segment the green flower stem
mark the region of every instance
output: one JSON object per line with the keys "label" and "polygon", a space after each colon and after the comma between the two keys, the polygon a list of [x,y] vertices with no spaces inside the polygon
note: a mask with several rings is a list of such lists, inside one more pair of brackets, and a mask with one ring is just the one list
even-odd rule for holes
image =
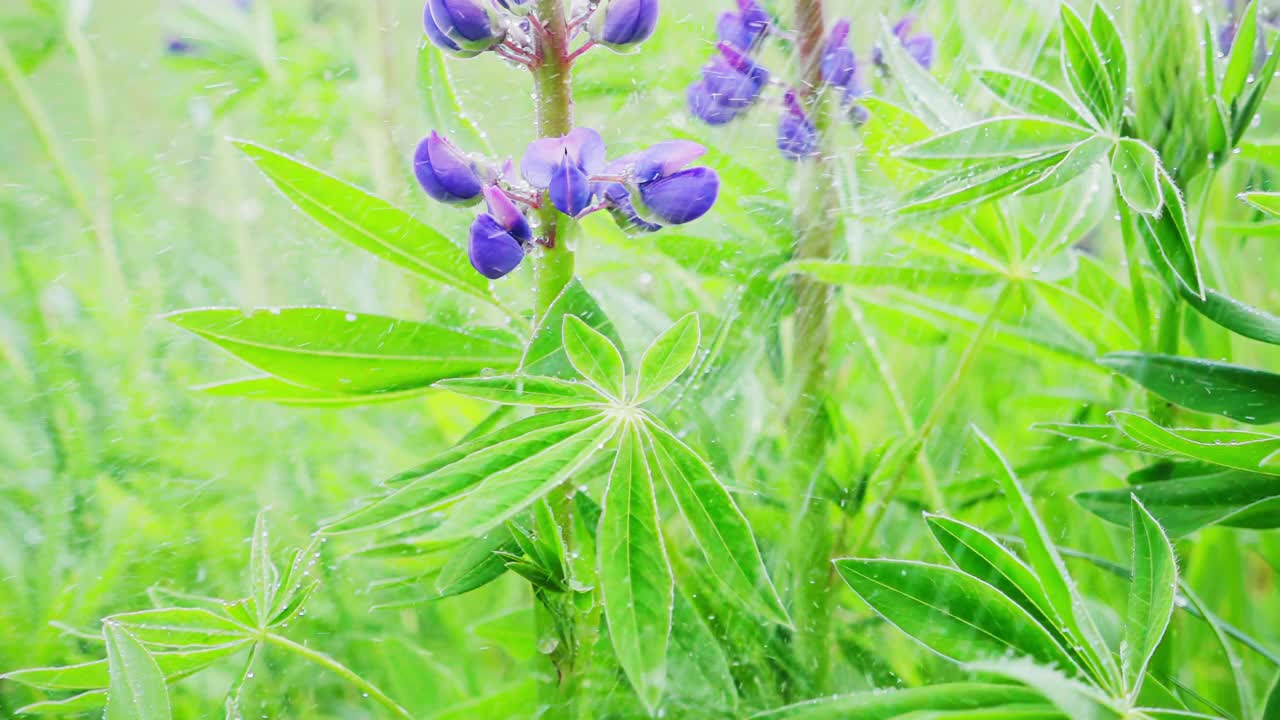
{"label": "green flower stem", "polygon": [[329,670],[342,678],[384,707],[394,715],[409,720],[413,720],[413,715],[378,688],[330,656],[270,632],[263,634],[263,639],[267,642],[292,652],[312,662]]}
{"label": "green flower stem", "polygon": [[[568,58],[569,33],[566,22],[564,0],[537,0],[535,12],[547,31],[540,44],[543,56],[542,63],[534,72],[536,123],[539,138],[561,137],[573,128],[572,72]],[[560,216],[544,193],[543,206],[538,214],[542,229],[548,234],[549,244],[534,253],[535,315],[541,317],[574,276],[575,264],[571,238],[573,220]]]}
{"label": "green flower stem", "polygon": [[[794,350],[793,375],[796,401],[788,413],[787,424],[794,434],[789,470],[792,532],[794,541],[789,549],[791,612],[796,629],[794,642],[799,660],[809,680],[808,695],[826,693],[831,657],[831,600],[833,536],[829,504],[814,499],[825,475],[824,460],[831,433],[831,423],[824,399],[827,395],[832,287],[801,275],[795,280]],[[796,258],[829,259],[833,253],[833,241],[840,227],[838,199],[832,188],[838,184],[837,168],[827,134],[832,121],[829,98],[821,91],[821,63],[826,40],[823,0],[795,0],[796,51],[802,100],[822,137],[817,154],[798,163],[796,180],[795,251]]]}
{"label": "green flower stem", "polygon": [[853,556],[858,556],[872,538],[904,481],[908,470],[923,450],[932,433],[950,410],[955,397],[967,377],[980,350],[991,333],[1005,305],[1014,294],[1015,284],[1009,283],[1002,288],[986,317],[966,346],[951,376],[934,400],[929,413],[908,445],[899,453],[890,453],[868,482],[875,485],[885,478],[889,478],[886,490],[878,500],[860,535],[850,551]]}
{"label": "green flower stem", "polygon": [[[541,138],[565,136],[573,127],[572,72],[568,49],[570,39],[567,25],[565,0],[536,0],[535,15],[541,22],[546,33],[538,32],[542,61],[533,71],[537,135]],[[552,656],[556,671],[553,681],[540,684],[540,703],[546,711],[544,718],[571,718],[575,712],[574,696],[580,683],[576,670],[578,634],[578,618],[572,603],[562,603],[554,610],[550,607],[535,607],[536,629],[539,644],[546,638],[554,638],[559,643]],[[539,321],[575,276],[573,241],[577,223],[555,210],[545,192],[538,212],[539,228],[546,241],[532,255],[534,278],[534,318]],[[567,484],[552,493],[548,498],[568,552],[572,552],[573,524],[572,486]]]}
{"label": "green flower stem", "polygon": [[[94,210],[62,147],[58,144],[56,132],[45,110],[33,92],[4,38],[0,34],[0,73],[11,88],[22,111],[31,126],[55,173],[76,210],[93,230],[104,266],[107,281],[119,303],[117,307],[123,308],[127,299],[127,286],[109,221],[103,222],[102,213]],[[75,33],[69,32],[68,39],[77,55],[82,68],[89,62],[88,69],[93,70],[95,66],[76,50]],[[91,95],[96,81],[86,75],[86,82]],[[91,77],[96,78],[96,71]]]}

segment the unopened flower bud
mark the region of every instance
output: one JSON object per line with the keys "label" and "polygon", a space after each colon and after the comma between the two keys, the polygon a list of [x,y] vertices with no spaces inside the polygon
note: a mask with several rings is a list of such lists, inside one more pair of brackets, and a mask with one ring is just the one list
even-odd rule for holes
{"label": "unopened flower bud", "polygon": [[414,170],[419,183],[428,195],[439,202],[462,205],[471,205],[479,201],[483,188],[483,184],[474,162],[455,146],[433,130],[417,147],[414,160]]}
{"label": "unopened flower bud", "polygon": [[590,37],[597,43],[619,52],[629,52],[652,36],[656,28],[659,14],[659,0],[603,0],[593,15],[589,24]]}

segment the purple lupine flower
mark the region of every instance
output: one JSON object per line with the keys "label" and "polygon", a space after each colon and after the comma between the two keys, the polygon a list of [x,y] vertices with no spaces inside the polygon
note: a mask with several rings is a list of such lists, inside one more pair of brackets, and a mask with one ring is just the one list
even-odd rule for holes
{"label": "purple lupine flower", "polygon": [[771,24],[771,16],[754,0],[738,0],[739,11],[729,11],[720,15],[717,22],[717,35],[720,40],[727,43],[744,52],[750,51],[767,33]]}
{"label": "purple lupine flower", "polygon": [[808,117],[805,110],[799,101],[794,90],[788,90],[784,100],[785,109],[779,124],[777,136],[777,148],[789,159],[798,160],[813,155],[818,149],[818,132],[816,127]]}
{"label": "purple lupine flower", "polygon": [[662,225],[646,221],[636,211],[631,199],[631,193],[624,184],[615,182],[604,184],[598,193],[609,202],[609,211],[617,225],[626,230],[641,232],[655,232],[662,229]]}
{"label": "purple lupine flower", "polygon": [[[892,31],[909,55],[920,65],[926,69],[931,69],[934,60],[935,46],[934,38],[926,32],[911,35],[915,20],[914,16],[906,15],[893,26]],[[875,47],[872,53],[873,62],[878,66],[884,66],[883,52],[881,48]]]}
{"label": "purple lupine flower", "polygon": [[846,19],[841,19],[833,27],[823,59],[821,69],[824,82],[842,90],[842,104],[848,112],[852,121],[860,124],[868,119],[868,112],[856,102],[870,94],[864,84],[860,66],[847,41],[851,23]]}
{"label": "purple lupine flower", "polygon": [[197,48],[195,43],[189,38],[178,36],[172,36],[166,41],[165,52],[171,55],[180,56],[193,54]]}
{"label": "purple lupine flower", "polygon": [[490,279],[498,279],[508,274],[521,264],[525,256],[525,245],[532,241],[532,230],[527,220],[516,205],[498,186],[490,186],[484,189],[488,212],[479,215],[470,227],[469,246],[469,258],[472,265],[478,272]]}
{"label": "purple lupine flower", "polygon": [[618,52],[630,51],[651,37],[655,31],[659,15],[659,0],[603,0],[592,16],[588,29],[591,38],[597,43]]}
{"label": "purple lupine flower", "polygon": [[424,12],[424,28],[430,41],[442,49],[463,57],[470,57],[492,48],[503,41],[504,33],[496,9],[486,0],[427,0]]}
{"label": "purple lupine flower", "polygon": [[563,213],[576,216],[589,206],[592,194],[589,176],[598,175],[605,169],[605,145],[599,134],[588,128],[576,128],[564,137],[538,139],[528,146],[521,164],[523,177],[535,188],[549,191],[553,205]]}
{"label": "purple lupine flower", "polygon": [[718,45],[719,53],[702,68],[702,79],[689,87],[687,98],[690,109],[695,116],[711,125],[720,125],[729,122],[756,102],[770,78],[768,71],[749,57],[741,53],[727,42],[721,41]]}
{"label": "purple lupine flower", "polygon": [[475,162],[455,146],[433,130],[417,147],[414,158],[414,170],[419,183],[427,194],[437,201],[450,204],[469,205],[479,202],[483,189],[483,182]]}
{"label": "purple lupine flower", "polygon": [[[649,225],[677,225],[691,222],[705,215],[714,205],[718,197],[719,179],[714,170],[704,167],[686,167],[693,161],[705,154],[705,148],[693,142],[676,140],[659,143],[637,154],[623,158],[613,164],[613,169],[621,169],[625,178],[632,212],[638,220]],[[619,207],[620,212],[627,213],[626,209]]]}

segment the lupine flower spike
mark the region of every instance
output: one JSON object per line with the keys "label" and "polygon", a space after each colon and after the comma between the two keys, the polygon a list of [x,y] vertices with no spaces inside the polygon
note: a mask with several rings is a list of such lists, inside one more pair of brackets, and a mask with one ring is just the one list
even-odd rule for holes
{"label": "lupine flower spike", "polygon": [[810,156],[816,152],[818,144],[818,131],[810,119],[794,91],[790,89],[784,97],[784,112],[779,124],[777,136],[777,146],[785,157],[796,160]]}
{"label": "lupine flower spike", "polygon": [[766,36],[771,24],[770,14],[753,0],[738,0],[739,11],[735,12],[729,11],[720,15],[717,24],[718,39],[744,52],[749,52]]}
{"label": "lupine flower spike", "polygon": [[[933,64],[935,51],[935,41],[930,34],[922,32],[913,35],[912,31],[916,21],[914,16],[906,15],[893,26],[892,31],[909,55],[920,65],[926,69],[931,69]],[[873,63],[878,66],[884,66],[883,50],[877,46],[872,53]]]}

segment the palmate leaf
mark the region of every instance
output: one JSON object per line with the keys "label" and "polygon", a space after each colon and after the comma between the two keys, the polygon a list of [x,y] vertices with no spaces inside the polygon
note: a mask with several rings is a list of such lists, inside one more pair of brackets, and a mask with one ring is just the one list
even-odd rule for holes
{"label": "palmate leaf", "polygon": [[[1280,37],[1272,46],[1264,67],[1254,75],[1256,79],[1251,83],[1243,102],[1232,103],[1231,112],[1231,127],[1230,144],[1233,146],[1239,143],[1251,126],[1261,107],[1264,98],[1275,75],[1280,68]],[[1242,47],[1238,42],[1234,47]]]}
{"label": "palmate leaf", "polygon": [[1178,292],[1184,289],[1203,301],[1205,294],[1201,271],[1194,243],[1188,229],[1187,212],[1181,191],[1161,166],[1156,173],[1164,207],[1156,216],[1138,214],[1135,219],[1138,230],[1152,258],[1159,268],[1164,268],[1162,275],[1171,291]]}
{"label": "palmate leaf", "polygon": [[655,421],[648,420],[643,428],[647,446],[646,452],[657,477],[661,477],[671,492],[710,574],[742,603],[764,618],[788,626],[790,620],[769,576],[749,524],[730,495],[707,464],[699,455]]}
{"label": "palmate leaf", "polygon": [[624,399],[625,365],[620,349],[607,337],[576,316],[566,315],[563,322],[562,331],[565,352],[575,370],[601,391],[616,400]]}
{"label": "palmate leaf", "polygon": [[622,349],[624,345],[614,326],[598,303],[575,277],[561,292],[537,323],[520,363],[521,371],[528,374],[570,378],[575,376],[575,371],[564,350],[563,329],[566,316],[575,316],[608,338],[616,348]]}
{"label": "palmate leaf", "polygon": [[171,712],[165,677],[157,663],[137,639],[119,625],[108,621],[103,626],[110,680],[105,720],[170,720]]}
{"label": "palmate leaf", "polygon": [[443,378],[476,375],[489,370],[510,370],[518,363],[521,350],[519,340],[506,332],[488,329],[455,329],[375,315],[359,314],[323,307],[295,307],[246,313],[238,308],[215,308],[181,311],[165,316],[169,321],[220,346],[254,366],[288,382],[323,391],[342,393],[369,393],[396,392],[425,387]]}
{"label": "palmate leaf", "polygon": [[19,708],[14,712],[19,716],[36,715],[45,715],[62,718],[94,712],[101,713],[107,701],[107,690],[95,690],[78,694],[64,699],[39,701]]}
{"label": "palmate leaf", "polygon": [[[1110,127],[1117,116],[1117,90],[1106,67],[1107,60],[1103,56],[1085,23],[1071,6],[1063,4],[1061,8],[1061,61],[1064,72],[1077,96],[1089,110],[1100,126]],[[1122,99],[1124,90],[1120,89],[1119,95]]]}
{"label": "palmate leaf", "polygon": [[1034,706],[1044,701],[1039,694],[1029,689],[1013,685],[1002,685],[973,682],[965,682],[906,689],[882,690],[821,698],[762,712],[752,716],[752,720],[847,720],[853,718],[860,720],[892,720],[896,718],[917,717],[917,713],[932,717],[931,713],[942,713],[941,718],[951,711],[967,711],[990,710],[998,712],[1000,708]]}
{"label": "palmate leaf", "polygon": [[[1246,202],[1258,210],[1272,217],[1280,218],[1280,192],[1248,192],[1240,195],[1240,199]],[[1270,150],[1275,153],[1275,148]]]}
{"label": "palmate leaf", "polygon": [[1189,292],[1184,288],[1182,294],[1187,303],[1205,317],[1232,332],[1247,338],[1274,345],[1280,345],[1280,318],[1257,308],[1245,304],[1213,289],[1207,289],[1203,299]]}
{"label": "palmate leaf", "polygon": [[1111,169],[1121,196],[1135,212],[1146,215],[1155,215],[1161,210],[1164,201],[1159,176],[1161,165],[1158,157],[1154,150],[1144,142],[1130,138],[1122,138],[1111,151]]}
{"label": "palmate leaf", "polygon": [[178,608],[174,607],[131,612],[111,616],[111,622],[121,627],[135,639],[149,646],[193,647],[198,646],[216,646],[253,639],[253,630],[237,623],[227,617],[202,608]]}
{"label": "palmate leaf", "polygon": [[1264,529],[1280,528],[1280,476],[1248,472],[1197,463],[1178,463],[1173,477],[1135,484],[1125,489],[1082,492],[1075,496],[1076,501],[1087,510],[1112,523],[1126,526],[1131,522],[1130,499],[1136,497],[1169,535],[1176,538],[1189,535],[1207,526],[1218,524],[1229,527]]}
{"label": "palmate leaf", "polygon": [[1110,127],[1117,127],[1122,119],[1128,84],[1128,59],[1123,37],[1116,26],[1115,22],[1102,2],[1095,2],[1090,13],[1089,31],[1097,48],[1113,92],[1112,101],[1112,114],[1110,120]]}
{"label": "palmate leaf", "polygon": [[1235,27],[1231,50],[1228,59],[1226,68],[1219,86],[1221,98],[1229,105],[1234,103],[1244,89],[1253,70],[1256,59],[1256,52],[1258,33],[1258,0],[1250,0]]}
{"label": "palmate leaf", "polygon": [[1145,417],[1130,412],[1114,411],[1108,414],[1114,424],[1128,437],[1141,445],[1167,454],[1176,455],[1216,465],[1276,476],[1280,476],[1280,436],[1241,430],[1166,429]]}
{"label": "palmate leaf", "polygon": [[1112,706],[1110,699],[1093,687],[1066,676],[1052,668],[1037,665],[1024,659],[1013,659],[971,663],[966,666],[968,670],[982,674],[999,676],[1017,681],[1037,691],[1055,707],[1063,716],[1072,720],[1118,720],[1124,715]]}
{"label": "palmate leaf", "polygon": [[887,621],[931,650],[957,662],[970,662],[999,658],[1010,654],[1032,658],[1039,662],[1062,668],[1075,668],[1074,662],[1043,627],[1025,610],[990,585],[954,568],[902,560],[849,558],[834,561],[837,571],[858,596]]}
{"label": "palmate leaf", "polygon": [[269,539],[265,512],[259,512],[256,518],[251,544],[250,561],[250,597],[253,599],[258,621],[257,627],[264,628],[271,616],[278,585],[279,573],[270,556]]}
{"label": "palmate leaf", "polygon": [[1045,595],[1061,628],[1079,650],[1095,680],[1104,687],[1118,690],[1122,684],[1120,670],[1088,611],[1063,561],[1033,505],[1030,498],[1006,460],[989,438],[975,427],[975,433],[983,446],[1002,472],[997,473],[997,479],[1005,495],[1006,502],[1024,540],[1031,567],[1035,570],[1045,589]]}
{"label": "palmate leaf", "polygon": [[624,427],[603,499],[603,509],[597,534],[598,574],[604,610],[617,660],[651,715],[660,703],[665,688],[668,640],[671,631],[674,594],[674,583],[661,532],[653,477],[637,424],[629,422]]}
{"label": "palmate leaf", "polygon": [[1192,410],[1216,414],[1250,424],[1268,424],[1280,421],[1280,375],[1226,363],[1167,355],[1125,352],[1106,355],[1098,361],[1173,403]]}
{"label": "palmate leaf", "polygon": [[343,517],[329,523],[321,531],[327,534],[340,534],[378,528],[440,508],[460,495],[471,490],[490,477],[529,461],[535,461],[597,425],[602,417],[595,410],[562,410],[532,416],[469,443],[464,443],[445,453],[436,460],[409,473],[412,479],[395,484],[393,492],[364,504]]}
{"label": "palmate leaf", "polygon": [[[104,659],[65,666],[31,668],[13,671],[0,676],[0,678],[43,690],[94,690],[106,688],[110,685],[110,673],[108,660]],[[251,646],[253,640],[244,640],[223,645],[187,650],[150,653],[166,679],[171,682],[186,677]]]}
{"label": "palmate leaf", "polygon": [[1129,699],[1138,697],[1149,663],[1166,631],[1174,608],[1174,601],[1178,583],[1178,571],[1173,548],[1165,532],[1137,498],[1131,500],[1131,527],[1133,539],[1132,576],[1128,601],[1123,650],[1121,654]]}
{"label": "palmate leaf", "polygon": [[880,19],[880,41],[878,45],[881,49],[888,72],[901,87],[915,113],[936,130],[955,128],[966,123],[968,115],[953,93],[945,88],[907,52],[883,15]]}
{"label": "palmate leaf", "polygon": [[393,402],[418,397],[428,390],[429,385],[400,391],[369,393],[342,393],[305,387],[289,383],[271,376],[261,376],[220,382],[199,386],[194,389],[204,394],[215,397],[232,397],[273,403],[296,408],[333,408]]}
{"label": "palmate leaf", "polygon": [[339,238],[413,272],[490,303],[494,302],[487,280],[471,268],[463,251],[443,235],[387,202],[355,186],[277,151],[251,142],[235,141],[236,145],[247,155],[279,190],[301,210]]}

